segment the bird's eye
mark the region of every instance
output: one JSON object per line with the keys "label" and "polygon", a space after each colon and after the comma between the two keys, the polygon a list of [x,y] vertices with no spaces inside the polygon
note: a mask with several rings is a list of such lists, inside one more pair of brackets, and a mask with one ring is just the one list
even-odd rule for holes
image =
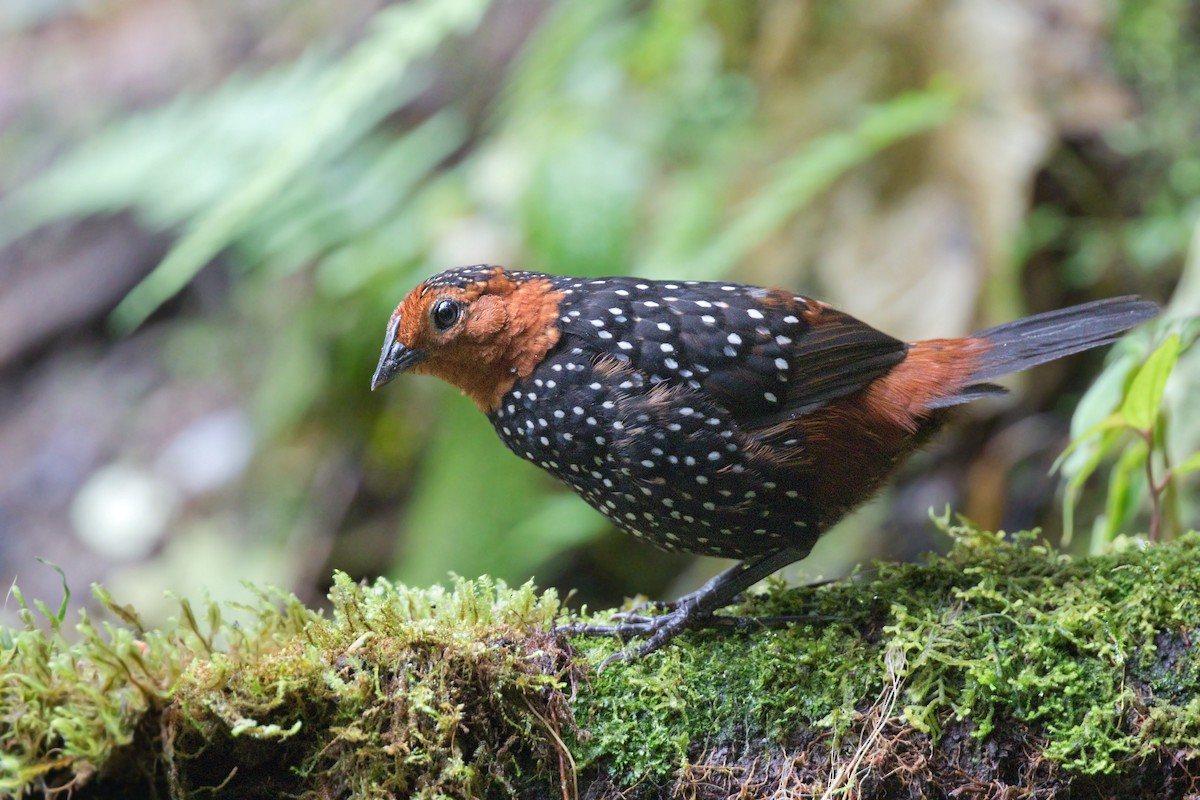
{"label": "bird's eye", "polygon": [[452,300],[446,299],[441,299],[435,303],[432,309],[431,314],[434,325],[440,331],[446,331],[458,321],[461,312],[461,308],[460,304]]}

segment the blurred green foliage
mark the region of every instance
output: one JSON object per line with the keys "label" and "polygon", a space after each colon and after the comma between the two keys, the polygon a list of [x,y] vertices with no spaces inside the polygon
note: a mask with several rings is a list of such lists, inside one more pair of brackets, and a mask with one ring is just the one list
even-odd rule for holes
{"label": "blurred green foliage", "polygon": [[[605,529],[604,520],[499,448],[488,424],[467,402],[433,400],[449,390],[412,381],[389,393],[387,408],[365,394],[369,356],[391,307],[414,282],[447,266],[447,251],[477,262],[511,256],[523,267],[586,275],[640,272],[721,277],[826,185],[885,147],[942,123],[954,110],[955,92],[947,80],[863,110],[861,118],[771,164],[751,156],[766,145],[751,78],[725,61],[717,25],[699,3],[566,3],[554,6],[525,44],[488,113],[478,119],[451,103],[430,115],[415,111],[414,101],[430,87],[430,74],[412,64],[437,46],[448,47],[485,12],[484,1],[391,6],[375,16],[372,30],[349,52],[335,58],[317,48],[305,58],[259,75],[236,75],[211,91],[117,121],[62,158],[9,203],[5,239],[57,219],[130,210],[150,229],[180,231],[180,239],[156,271],[117,308],[117,326],[137,324],[219,253],[236,276],[230,312],[175,325],[166,356],[180,374],[235,370],[254,393],[252,409],[269,450],[287,450],[289,468],[258,470],[260,515],[283,522],[326,455],[339,444],[364,451],[369,487],[382,494],[412,480],[399,573],[420,584],[443,579],[448,571],[524,576],[547,557]],[[748,194],[736,178],[749,162],[761,173]],[[260,462],[282,467],[269,451]]]}
{"label": "blurred green foliage", "polygon": [[[179,234],[175,247],[149,279],[129,295],[114,319],[121,329],[137,324],[217,257],[232,277],[229,308],[170,320],[163,360],[179,375],[231,374],[246,388],[262,442],[248,490],[257,534],[286,542],[298,523],[317,516],[313,487],[331,470],[352,472],[365,505],[403,495],[396,574],[418,585],[444,579],[448,570],[522,580],[549,557],[606,529],[601,517],[499,446],[485,418],[448,388],[423,380],[403,381],[379,398],[365,389],[390,309],[415,282],[452,264],[490,261],[561,273],[723,276],[782,229],[820,191],[889,148],[946,124],[963,110],[963,90],[947,75],[858,107],[814,138],[780,138],[763,115],[763,93],[771,89],[739,50],[762,10],[755,5],[669,1],[552,4],[498,79],[499,92],[481,111],[447,79],[465,38],[494,7],[485,0],[433,0],[384,7],[355,46],[337,55],[318,42],[305,57],[261,73],[237,73],[211,90],[118,120],[97,132],[4,202],[0,242],[55,220],[131,211],[146,228]],[[1190,235],[1200,151],[1194,137],[1181,135],[1177,111],[1198,94],[1189,77],[1197,75],[1195,45],[1169,24],[1185,11],[1178,1],[1122,4],[1113,31],[1117,64],[1145,97],[1147,111],[1112,133],[1115,151],[1170,168],[1165,184],[1151,168],[1126,196],[1095,204],[1096,177],[1065,156],[1051,162],[1064,185],[1080,188],[1078,214],[1047,204],[1033,213],[1018,258],[1050,251],[1078,285],[1096,282],[1126,259],[1148,271],[1174,269]],[[833,29],[857,13],[829,0],[814,5],[813,30]],[[345,527],[378,525],[366,513],[351,512]]]}
{"label": "blurred green foliage", "polygon": [[1102,140],[1111,151],[1097,159],[1087,159],[1077,149],[1063,148],[1047,165],[1048,174],[1065,196],[1033,210],[1027,230],[1036,249],[1049,249],[1056,255],[1063,278],[1079,288],[1103,282],[1118,266],[1129,265],[1144,276],[1176,272],[1195,234],[1193,227],[1200,210],[1200,140],[1195,136],[1197,102],[1200,98],[1200,45],[1195,35],[1194,12],[1185,0],[1149,0],[1115,3],[1110,42],[1111,56],[1118,74],[1130,89],[1136,109],[1106,131]]}
{"label": "blurred green foliage", "polygon": [[1120,533],[1134,529],[1138,512],[1149,510],[1148,538],[1176,537],[1186,531],[1198,508],[1194,494],[1183,490],[1190,473],[1200,470],[1200,452],[1183,455],[1182,464],[1171,451],[1179,442],[1170,433],[1171,412],[1163,406],[1169,377],[1179,362],[1182,348],[1193,346],[1200,332],[1200,320],[1194,319],[1173,325],[1184,330],[1171,332],[1146,356],[1140,359],[1132,346],[1101,375],[1078,408],[1073,421],[1076,427],[1083,426],[1106,406],[1114,409],[1077,435],[1055,465],[1067,479],[1064,495],[1064,545],[1071,541],[1076,503],[1084,486],[1104,461],[1112,462],[1107,478],[1107,501],[1105,513],[1096,519],[1091,544],[1092,553],[1103,552]]}

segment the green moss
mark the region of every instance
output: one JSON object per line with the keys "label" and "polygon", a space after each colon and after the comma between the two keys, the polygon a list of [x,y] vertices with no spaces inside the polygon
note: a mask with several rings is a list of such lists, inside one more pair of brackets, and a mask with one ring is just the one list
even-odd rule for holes
{"label": "green moss", "polygon": [[[866,769],[911,780],[997,773],[1000,749],[1048,766],[1038,775],[1130,776],[1138,764],[1161,763],[1186,772],[1200,740],[1200,660],[1189,641],[1200,612],[1200,534],[1148,549],[1129,543],[1107,556],[1075,561],[1037,545],[1028,533],[1012,537],[945,525],[957,542],[950,554],[919,565],[884,565],[844,582],[790,589],[777,582],[732,613],[801,617],[790,626],[690,633],[648,658],[591,670],[620,645],[612,640],[577,637],[566,643],[547,631],[560,612],[556,595],[480,581],[459,581],[453,590],[405,588],[382,581],[363,587],[337,576],[329,617],[306,609],[292,597],[263,594],[251,608],[256,621],[235,627],[211,604],[199,618],[185,601],[178,622],[165,632],[145,630],[134,613],[98,596],[124,623],[98,626],[85,616],[70,643],[58,615],[26,610],[23,630],[0,630],[0,793],[27,794],[71,784],[86,798],[148,792],[186,798],[207,787],[218,796],[277,797],[493,796],[530,790],[574,792],[577,779],[645,788],[712,774],[709,765],[742,776],[801,766],[827,789],[867,779]],[[913,760],[944,746],[945,777],[931,759]]]}
{"label": "green moss", "polygon": [[[823,625],[800,624],[788,629],[764,629],[749,635],[711,632],[686,636],[651,657],[613,665],[593,677],[576,708],[578,723],[586,733],[572,745],[582,768],[600,764],[626,782],[664,779],[706,749],[752,750],[759,741],[782,742],[794,731],[817,726],[844,733],[855,714],[855,707],[877,682],[875,649],[856,631],[852,615],[845,622]],[[827,615],[844,611],[839,591],[776,590],[739,611],[749,614],[800,613]],[[573,641],[589,663],[599,663],[617,649],[611,640],[578,638]]]}
{"label": "green moss", "polygon": [[[1193,555],[1200,538],[1193,533],[1175,545],[1145,548],[1131,544],[1111,554],[1076,562],[1035,543],[1032,533],[1010,537],[942,523],[957,542],[949,556],[929,558],[926,563],[881,565],[870,578],[787,590],[778,584],[732,614],[805,614],[837,621],[760,631],[752,635],[697,634],[652,657],[604,671],[576,709],[587,735],[576,746],[584,765],[601,764],[628,782],[668,779],[690,756],[730,748],[750,753],[761,740],[781,746],[798,730],[829,732],[833,748],[862,741],[879,718],[880,705],[895,706],[895,725],[938,739],[945,727],[966,721],[973,737],[986,740],[1000,726],[1015,723],[1038,734],[1044,757],[1083,774],[1108,774],[1146,757],[1153,747],[1192,752],[1200,738],[1200,660],[1182,638],[1200,616],[1200,560]],[[613,652],[610,642],[575,640],[592,663]]]}
{"label": "green moss", "polygon": [[554,638],[543,632],[559,609],[553,592],[537,595],[530,585],[514,590],[487,580],[458,582],[453,591],[407,589],[382,580],[363,588],[339,573],[331,597],[334,607],[331,619],[303,608],[294,598],[263,595],[253,609],[260,623],[250,629],[223,624],[214,605],[203,633],[187,603],[175,634],[143,632],[127,610],[133,629],[107,627],[103,633],[85,619],[79,628],[83,640],[69,645],[55,623],[48,632],[38,629],[27,612],[27,629],[9,635],[2,658],[0,710],[5,720],[0,791],[19,794],[99,774],[101,784],[118,748],[132,743],[140,723],[155,716],[155,740],[138,757],[145,780],[181,797],[204,787],[220,787],[238,796],[358,797],[480,795],[490,787],[511,787],[558,760],[554,732],[570,719],[558,683],[563,667]]}

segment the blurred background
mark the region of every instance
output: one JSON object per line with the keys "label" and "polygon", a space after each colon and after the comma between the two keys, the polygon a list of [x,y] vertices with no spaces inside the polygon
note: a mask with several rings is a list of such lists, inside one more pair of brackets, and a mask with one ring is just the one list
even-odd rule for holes
{"label": "blurred background", "polygon": [[[1190,258],[1200,192],[1200,5],[1182,0],[633,0],[554,2],[547,0],[5,0],[0,5],[0,583],[56,604],[60,577],[38,558],[61,565],[80,605],[95,580],[154,620],[178,607],[163,594],[244,598],[240,582],[277,585],[319,604],[334,568],[428,585],[455,572],[578,590],[574,601],[600,607],[639,592],[661,598],[692,587],[725,564],[662,554],[610,529],[600,515],[504,448],[473,404],[433,378],[407,377],[374,394],[367,389],[391,309],[418,281],[449,266],[484,262],[567,274],[732,279],[787,287],[817,296],[903,339],[948,335],[1089,299],[1136,292],[1193,315],[1200,304],[1200,270]],[[1008,400],[974,404],[879,499],[840,525],[790,577],[841,576],[862,560],[907,558],[945,545],[927,515],[948,505],[988,528],[1042,528],[1057,543],[1062,526],[1060,479],[1047,471],[1070,439],[1071,414],[1107,357],[1095,351],[1018,377]],[[1082,491],[1077,525],[1114,515],[1101,476]],[[1176,410],[1200,387],[1200,364],[1184,358],[1171,385]],[[1173,429],[1182,455],[1200,443],[1196,414]],[[1145,530],[1144,503],[1120,510],[1128,530]],[[1126,346],[1127,367],[1149,352],[1146,340]],[[16,619],[10,597],[0,621]]]}

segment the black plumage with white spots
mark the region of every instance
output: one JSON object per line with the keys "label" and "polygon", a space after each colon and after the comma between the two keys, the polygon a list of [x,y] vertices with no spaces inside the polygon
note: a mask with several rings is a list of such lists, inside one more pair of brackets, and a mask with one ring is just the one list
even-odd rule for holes
{"label": "black plumage with white spots", "polygon": [[[663,548],[739,559],[788,547],[811,547],[824,523],[812,506],[796,461],[804,459],[798,431],[775,432],[770,428],[797,412],[794,355],[809,326],[802,317],[809,301],[791,294],[775,298],[768,312],[766,289],[733,283],[652,281],[632,278],[580,279],[553,278],[555,288],[565,295],[559,307],[561,339],[530,376],[517,382],[490,416],[499,436],[514,452],[553,473],[622,529]],[[879,334],[893,352],[902,353],[903,344]]]}

